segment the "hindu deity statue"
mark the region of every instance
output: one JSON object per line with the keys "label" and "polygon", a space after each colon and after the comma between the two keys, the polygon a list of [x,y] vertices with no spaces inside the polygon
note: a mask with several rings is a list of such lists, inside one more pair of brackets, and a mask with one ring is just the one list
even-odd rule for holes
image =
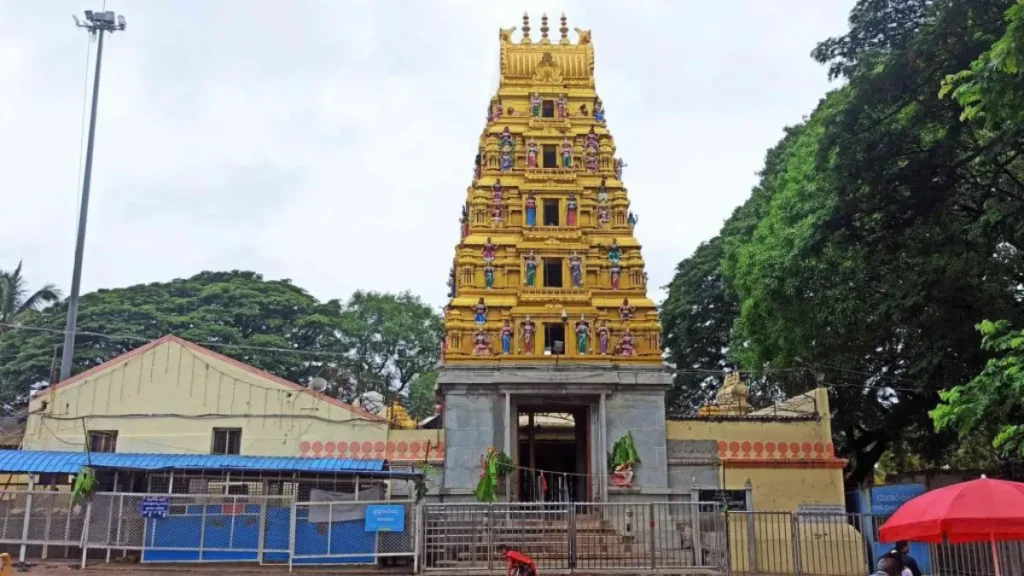
{"label": "hindu deity statue", "polygon": [[634,346],[634,338],[632,333],[628,327],[620,338],[619,347],[621,356],[634,356],[635,351]]}
{"label": "hindu deity statue", "polygon": [[525,211],[526,225],[529,227],[536,227],[537,203],[534,193],[531,191],[528,195],[525,201]]}
{"label": "hindu deity statue", "polygon": [[502,172],[506,172],[512,170],[514,166],[514,152],[511,146],[505,145],[507,146],[502,147],[499,158],[499,167]]}
{"label": "hindu deity statue", "polygon": [[542,100],[541,96],[537,93],[533,93],[530,97],[529,101],[531,108],[531,112],[533,117],[540,117],[541,113]]}
{"label": "hindu deity statue", "polygon": [[618,264],[621,258],[621,250],[617,244],[617,240],[613,239],[609,248],[608,249],[608,258],[609,262],[613,265]]}
{"label": "hindu deity statue", "polygon": [[624,298],[622,305],[621,304],[619,308],[620,320],[624,322],[631,320],[636,309],[635,306],[630,304],[628,298]]}
{"label": "hindu deity statue", "polygon": [[627,219],[627,223],[631,229],[635,227],[638,222],[638,217],[631,211],[629,211]]}
{"label": "hindu deity statue", "polygon": [[448,295],[449,298],[454,298],[456,295],[456,278],[455,267],[451,266],[448,279],[447,284],[449,288]]}
{"label": "hindu deity statue", "polygon": [[598,206],[597,211],[598,227],[603,228],[609,223],[611,219],[610,212],[610,208],[606,205],[603,204]]}
{"label": "hindu deity statue", "polygon": [[570,194],[566,203],[566,226],[577,226],[577,219],[578,203],[575,194]]}
{"label": "hindu deity statue", "polygon": [[623,159],[617,158],[614,165],[615,175],[616,179],[621,180],[623,172],[623,168],[627,166]]}
{"label": "hindu deity statue", "polygon": [[616,264],[612,264],[610,271],[611,275],[611,286],[613,290],[619,290],[620,286],[621,268],[618,263],[614,263]]}
{"label": "hindu deity statue", "polygon": [[599,159],[598,154],[592,151],[587,151],[584,156],[584,164],[585,168],[588,173],[595,173],[599,171]]}
{"label": "hindu deity statue", "polygon": [[610,331],[607,325],[607,321],[602,320],[601,324],[596,331],[599,347],[599,351],[600,355],[607,355],[609,349],[610,337]]}
{"label": "hindu deity statue", "polygon": [[505,320],[500,333],[500,337],[503,355],[507,355],[511,353],[513,336],[514,336],[514,330],[511,325],[509,320]]}
{"label": "hindu deity statue", "polygon": [[568,138],[566,137],[563,142],[561,149],[562,153],[562,168],[570,168],[572,165],[572,145]]}
{"label": "hindu deity statue", "polygon": [[488,309],[486,305],[483,297],[480,297],[477,303],[474,308],[475,312],[475,322],[481,325],[486,323],[487,317],[487,313]]}
{"label": "hindu deity statue", "polygon": [[581,104],[578,110],[579,111],[579,115],[583,117],[587,117],[589,116],[589,112],[587,107],[586,104]]}
{"label": "hindu deity statue", "polygon": [[528,314],[525,319],[521,324],[521,338],[523,353],[532,355],[534,347],[534,336],[536,332],[536,324],[531,319]]}
{"label": "hindu deity statue", "polygon": [[478,153],[475,159],[473,180],[474,182],[478,181],[481,175],[482,165],[482,156]]}
{"label": "hindu deity statue", "polygon": [[566,94],[561,94],[556,101],[556,109],[558,118],[566,118],[568,115],[568,100]]}
{"label": "hindu deity statue", "polygon": [[525,258],[525,285],[529,287],[535,286],[536,282],[536,274],[538,263],[535,255],[532,250]]}
{"label": "hindu deity statue", "polygon": [[515,145],[514,138],[508,126],[505,126],[499,137],[499,147],[503,149],[507,146],[513,149]]}
{"label": "hindu deity statue", "polygon": [[484,270],[485,288],[489,289],[493,288],[494,284],[494,267],[489,263],[485,266]]}
{"label": "hindu deity statue", "polygon": [[578,288],[582,287],[583,283],[583,259],[574,251],[569,260],[570,273],[573,287]]}
{"label": "hindu deity statue", "polygon": [[494,119],[500,119],[504,112],[504,108],[503,104],[500,99],[496,103],[494,115]]}
{"label": "hindu deity statue", "polygon": [[530,138],[527,142],[527,167],[534,168],[538,167],[539,150],[539,146],[533,138]]}
{"label": "hindu deity statue", "polygon": [[492,201],[498,203],[502,202],[503,196],[503,185],[500,178],[495,180],[494,184],[492,186]]}
{"label": "hindu deity statue", "polygon": [[602,124],[606,123],[605,122],[605,111],[602,102],[600,98],[596,98],[594,104],[593,116],[596,121]]}
{"label": "hindu deity statue", "polygon": [[482,253],[484,262],[487,263],[491,263],[494,261],[496,254],[496,246],[492,242],[490,237],[488,237],[483,247]]}
{"label": "hindu deity statue", "polygon": [[501,203],[492,204],[491,210],[493,225],[496,226],[500,226],[503,221],[504,209]]}
{"label": "hindu deity statue", "polygon": [[586,321],[585,316],[581,314],[580,320],[575,323],[575,327],[577,347],[577,353],[582,355],[586,354],[589,347],[590,331],[590,327],[589,322]]}
{"label": "hindu deity statue", "polygon": [[608,194],[606,182],[606,178],[602,177],[601,181],[598,188],[598,192],[597,196],[599,201],[603,203],[608,201]]}
{"label": "hindu deity statue", "polygon": [[599,151],[599,136],[597,135],[593,126],[592,125],[589,131],[586,135],[584,142],[584,149],[587,150]]}
{"label": "hindu deity statue", "polygon": [[484,330],[480,329],[474,334],[474,344],[473,355],[483,355],[490,352],[490,347],[489,338]]}
{"label": "hindu deity statue", "polygon": [[468,210],[466,205],[463,205],[461,211],[460,220],[459,218],[461,233],[461,239],[464,240],[469,234],[469,225]]}

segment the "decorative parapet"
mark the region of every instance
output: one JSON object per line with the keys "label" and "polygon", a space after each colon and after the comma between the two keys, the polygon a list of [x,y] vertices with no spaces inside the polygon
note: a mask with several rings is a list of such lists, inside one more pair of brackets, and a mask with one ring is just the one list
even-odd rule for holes
{"label": "decorative parapet", "polygon": [[299,456],[303,457],[365,459],[386,460],[393,463],[410,463],[427,461],[434,463],[444,461],[445,442],[422,439],[409,441],[351,441],[302,441],[299,447]]}
{"label": "decorative parapet", "polygon": [[836,458],[834,446],[831,442],[809,442],[739,441],[722,441],[717,442],[718,456],[726,466],[734,468],[814,468],[843,469],[848,461],[844,459]]}

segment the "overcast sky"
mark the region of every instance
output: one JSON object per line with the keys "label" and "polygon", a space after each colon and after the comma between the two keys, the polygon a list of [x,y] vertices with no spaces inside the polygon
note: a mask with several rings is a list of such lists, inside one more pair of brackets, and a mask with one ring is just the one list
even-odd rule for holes
{"label": "overcast sky", "polygon": [[[183,277],[208,269],[250,269],[273,279],[289,278],[321,299],[346,298],[354,290],[413,291],[439,307],[445,300],[447,272],[459,234],[458,222],[487,105],[498,80],[498,27],[520,26],[524,8],[533,15],[533,36],[539,38],[540,14],[546,10],[554,25],[564,10],[571,26],[593,30],[597,84],[620,155],[629,163],[624,174],[653,288],[669,282],[676,264],[718,231],[724,219],[747,198],[767,150],[831,88],[825,70],[808,56],[817,41],[843,32],[853,0],[613,1],[295,1],[107,0],[106,8],[125,13],[130,27],[106,40],[82,291]],[[71,14],[102,7],[103,1],[0,0],[0,269],[10,269],[22,258],[31,285],[54,282],[66,291],[70,285],[80,183],[87,33],[74,27]]]}

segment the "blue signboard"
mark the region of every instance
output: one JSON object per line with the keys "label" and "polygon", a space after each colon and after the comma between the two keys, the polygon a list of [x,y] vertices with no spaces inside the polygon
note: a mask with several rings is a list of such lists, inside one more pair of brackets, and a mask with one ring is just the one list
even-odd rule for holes
{"label": "blue signboard", "polygon": [[[870,489],[871,514],[875,516],[877,525],[881,526],[882,520],[895,513],[900,506],[927,491],[923,484],[894,484],[874,487]],[[929,548],[926,544],[910,542],[910,554],[917,562],[922,572],[927,574],[931,572]],[[893,549],[893,543],[882,543],[874,540],[876,534],[871,534],[873,556],[876,558]]]}
{"label": "blue signboard", "polygon": [[170,498],[166,496],[144,496],[140,504],[140,511],[142,517],[149,518],[168,518],[170,510]]}
{"label": "blue signboard", "polygon": [[368,505],[366,508],[365,523],[365,532],[400,532],[404,531],[405,507],[401,505]]}

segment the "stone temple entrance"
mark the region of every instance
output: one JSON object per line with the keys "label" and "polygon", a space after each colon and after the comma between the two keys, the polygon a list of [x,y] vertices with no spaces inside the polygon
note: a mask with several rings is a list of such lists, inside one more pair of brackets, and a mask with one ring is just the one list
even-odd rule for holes
{"label": "stone temple entrance", "polygon": [[516,402],[518,426],[514,458],[519,467],[515,479],[517,500],[527,502],[578,502],[591,500],[591,484],[588,480],[590,465],[590,407],[561,403],[554,401],[534,403],[526,399],[527,404]]}

